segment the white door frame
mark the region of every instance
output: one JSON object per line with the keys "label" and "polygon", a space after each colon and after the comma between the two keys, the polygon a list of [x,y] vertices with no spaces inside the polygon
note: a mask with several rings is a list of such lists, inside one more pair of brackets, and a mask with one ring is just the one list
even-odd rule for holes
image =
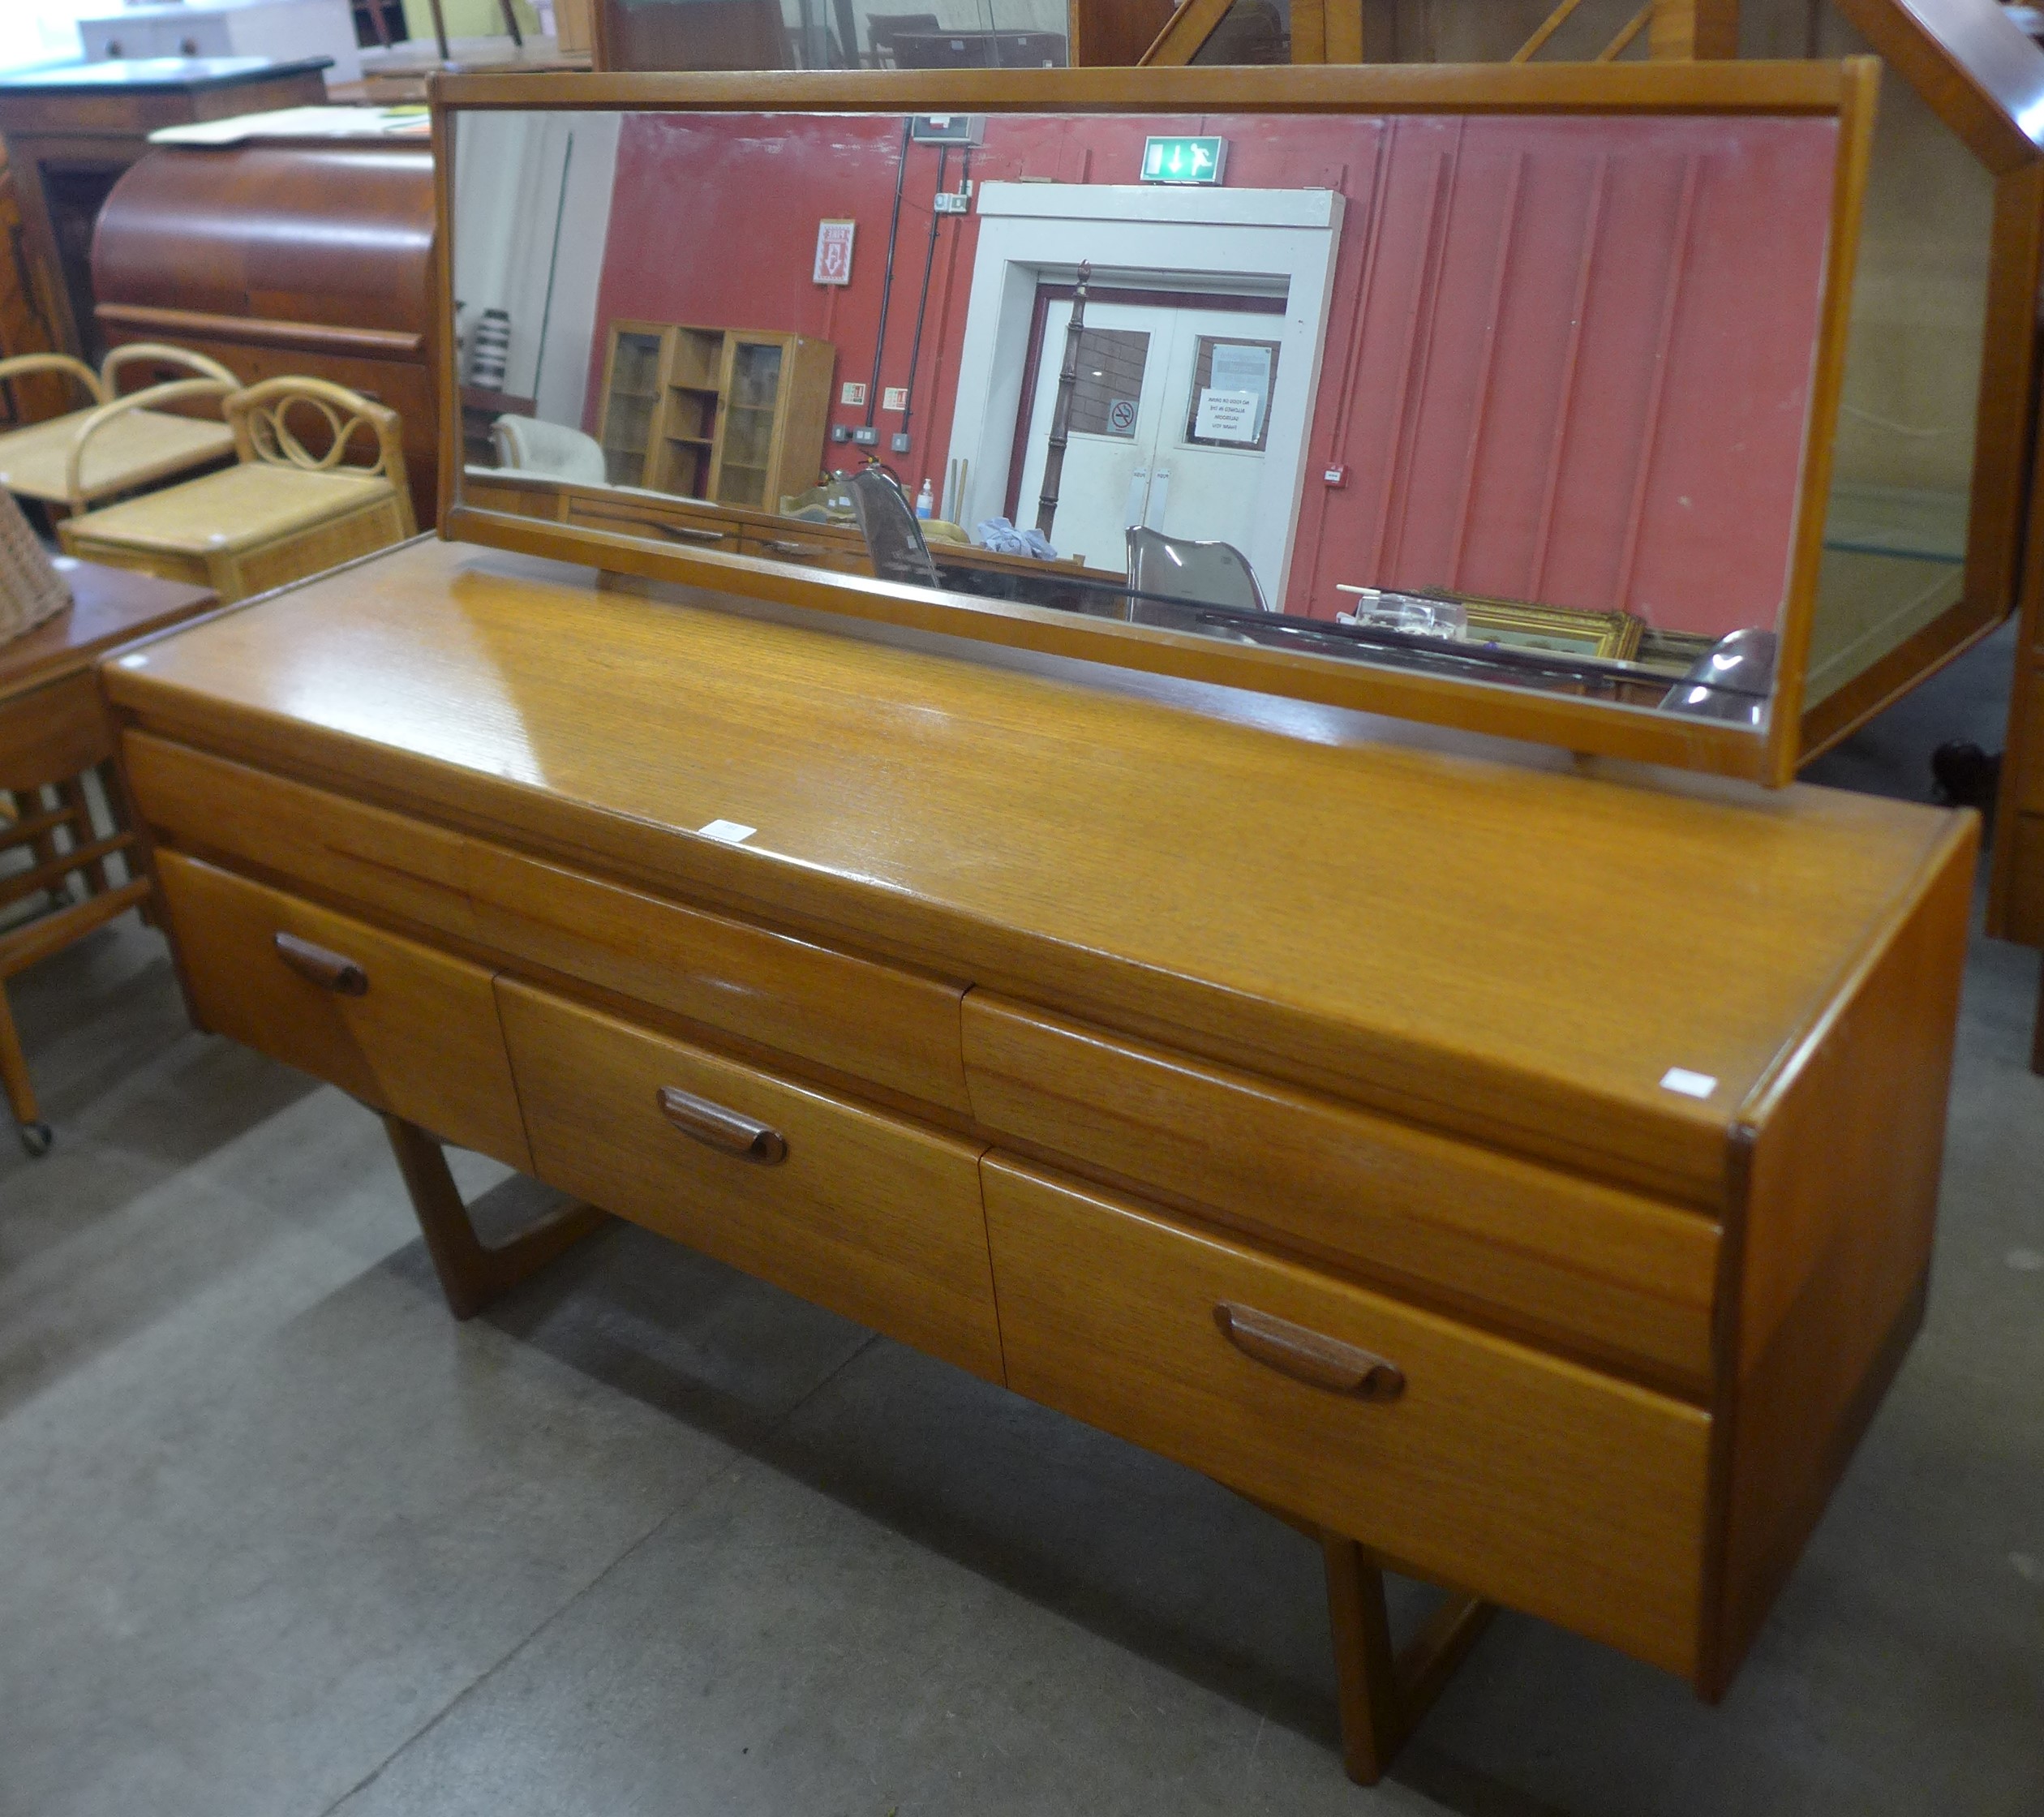
{"label": "white door frame", "polygon": [[1283,316],[1266,318],[1282,347],[1256,521],[1272,527],[1251,556],[1272,600],[1284,600],[1320,372],[1344,198],[1328,189],[1263,190],[986,182],[974,198],[980,226],[949,451],[973,462],[959,521],[968,527],[1003,509],[1037,287],[1044,281],[1070,281],[1084,262],[1103,287],[1267,291],[1284,286],[1288,302]]}

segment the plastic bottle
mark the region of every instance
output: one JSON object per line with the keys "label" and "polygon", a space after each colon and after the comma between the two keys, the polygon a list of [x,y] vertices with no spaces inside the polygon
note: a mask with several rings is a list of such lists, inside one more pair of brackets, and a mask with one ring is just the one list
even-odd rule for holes
{"label": "plastic bottle", "polygon": [[921,520],[929,520],[933,518],[934,508],[934,492],[931,480],[925,476],[916,500],[915,509],[917,518]]}

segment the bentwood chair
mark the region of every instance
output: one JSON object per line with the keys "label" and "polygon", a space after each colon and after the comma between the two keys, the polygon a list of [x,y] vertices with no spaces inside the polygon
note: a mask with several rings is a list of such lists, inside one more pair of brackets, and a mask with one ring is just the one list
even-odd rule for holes
{"label": "bentwood chair", "polygon": [[[161,343],[135,343],[110,351],[97,373],[70,355],[50,353],[26,354],[0,361],[0,382],[45,372],[70,378],[92,401],[88,406],[0,435],[0,487],[19,496],[75,511],[225,458],[234,451],[233,433],[224,422],[170,413],[151,406],[195,395],[227,395],[241,384],[229,369],[204,355]],[[121,397],[118,375],[128,366],[142,363],[181,368],[193,376],[158,384]],[[81,441],[90,441],[84,460],[75,459]],[[171,389],[196,386],[207,380],[206,390]]]}
{"label": "bentwood chair", "polygon": [[330,382],[307,376],[271,379],[230,396],[224,407],[238,459],[234,467],[66,520],[58,528],[65,551],[79,557],[212,588],[226,603],[284,585],[409,538],[415,533],[397,412]]}

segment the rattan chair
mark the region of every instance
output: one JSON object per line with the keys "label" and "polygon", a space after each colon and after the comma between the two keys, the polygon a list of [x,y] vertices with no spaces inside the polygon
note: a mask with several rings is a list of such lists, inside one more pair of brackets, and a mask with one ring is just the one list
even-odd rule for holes
{"label": "rattan chair", "polygon": [[[0,382],[45,372],[70,378],[92,400],[88,406],[0,435],[0,488],[45,505],[80,511],[94,502],[177,476],[231,455],[235,444],[225,422],[170,413],[151,406],[196,395],[227,396],[242,382],[230,370],[205,356],[161,343],[136,343],[110,351],[97,374],[79,360],[62,354],[33,354],[0,360]],[[144,361],[183,367],[194,376],[119,397],[118,377],[125,367]],[[80,440],[90,440],[89,458],[75,460]],[[205,380],[206,391],[191,389]]]}
{"label": "rattan chair", "polygon": [[268,591],[409,538],[414,534],[398,413],[327,380],[290,376],[269,380],[231,395],[224,406],[238,461],[230,469],[63,521],[58,531],[66,552],[80,557],[212,587],[224,603]]}

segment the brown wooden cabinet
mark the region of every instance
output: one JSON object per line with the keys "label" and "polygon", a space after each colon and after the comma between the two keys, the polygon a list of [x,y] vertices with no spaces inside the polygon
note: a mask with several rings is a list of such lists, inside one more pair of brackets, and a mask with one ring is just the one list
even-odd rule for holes
{"label": "brown wooden cabinet", "polygon": [[599,432],[610,483],[771,512],[781,496],[807,490],[819,479],[835,351],[829,343],[794,335],[622,320],[611,325],[606,355]]}
{"label": "brown wooden cabinet", "polygon": [[99,210],[122,173],[148,151],[148,135],[165,127],[324,102],[324,57],[283,63],[253,57],[80,63],[0,74],[0,137],[4,137],[19,199],[27,251],[44,294],[55,310],[63,350],[95,363],[104,347],[93,312],[92,244]]}
{"label": "brown wooden cabinet", "polygon": [[616,587],[521,556],[420,542],[220,617],[100,672],[123,725],[127,777],[162,857],[174,939],[198,1012],[215,1026],[338,1083],[385,1115],[452,1304],[463,1314],[558,1251],[578,1223],[479,1249],[432,1140],[462,1140],[1014,1389],[1213,1474],[1325,1541],[1351,1772],[1374,1777],[1411,1716],[1391,1676],[1376,1562],[1388,1561],[1458,1589],[1434,1664],[1467,1647],[1493,1600],[1562,1623],[1720,1695],[1751,1643],[1921,1320],[1976,846],[1971,817],[1836,793],[1716,788],[1269,729],[1218,690],[1200,711]]}

